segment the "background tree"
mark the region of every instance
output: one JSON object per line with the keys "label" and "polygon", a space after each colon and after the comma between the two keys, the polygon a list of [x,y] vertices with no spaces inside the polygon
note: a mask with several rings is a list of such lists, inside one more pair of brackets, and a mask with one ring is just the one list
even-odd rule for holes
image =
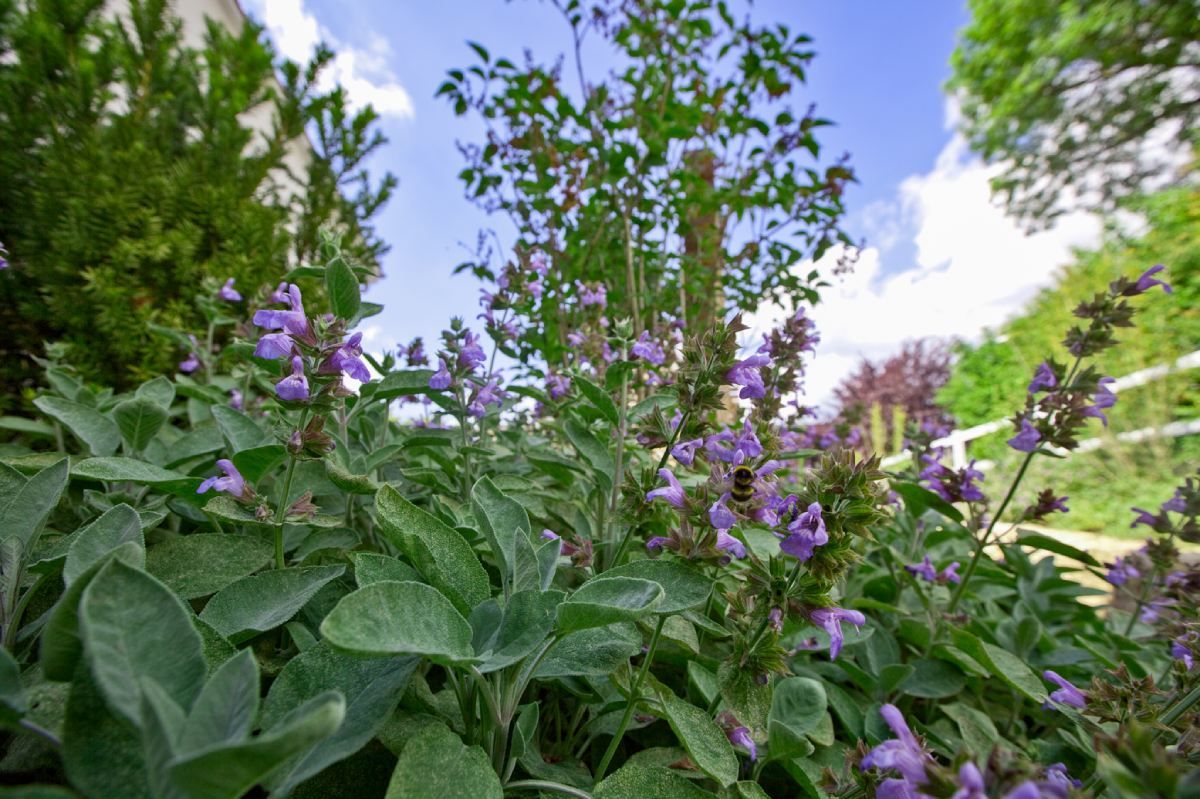
{"label": "background tree", "polygon": [[[245,295],[279,280],[291,265],[306,262],[317,250],[316,230],[325,223],[340,230],[353,257],[375,267],[385,247],[368,222],[395,185],[392,175],[373,183],[361,161],[384,141],[372,127],[376,114],[369,108],[351,114],[343,91],[321,92],[313,84],[332,55],[323,47],[306,67],[285,63],[277,80],[271,51],[258,27],[248,22],[237,35],[211,22],[202,49],[185,47],[180,25],[163,0],[135,0],[124,22],[106,20],[101,0],[36,0],[27,4],[0,3],[0,239],[9,251],[10,268],[0,274],[0,384],[9,404],[35,378],[30,357],[48,341],[64,342],[66,358],[87,377],[119,388],[171,368],[183,355],[151,330],[151,324],[197,330],[202,320],[194,299],[232,276]],[[244,115],[266,106],[275,122],[265,135],[249,127]],[[287,155],[309,128],[316,133],[304,168]]]}
{"label": "background tree", "polygon": [[[840,229],[843,186],[854,177],[843,159],[818,167],[817,130],[828,121],[791,107],[813,56],[808,38],[781,25],[761,27],[735,20],[725,2],[637,2],[557,0],[571,35],[569,57],[543,65],[528,55],[521,66],[473,44],[480,63],[451,73],[440,89],[459,114],[475,113],[487,126],[484,140],[462,146],[468,164],[461,174],[469,196],[486,209],[506,217],[515,230],[515,258],[526,267],[537,258],[553,264],[541,298],[543,326],[527,332],[511,353],[522,357],[538,351],[552,364],[566,354],[580,282],[607,284],[610,315],[633,319],[634,334],[661,334],[664,314],[694,331],[732,307],[748,309],[771,300],[812,299],[819,280],[815,271],[799,272],[793,267],[848,239]],[[581,52],[583,40],[600,36],[619,64],[599,82],[588,78]],[[461,268],[493,280],[508,249],[493,245]]]}
{"label": "background tree", "polygon": [[962,98],[962,128],[972,147],[990,162],[1004,164],[1004,171],[993,180],[993,189],[1013,215],[1034,226],[1048,223],[1060,212],[1078,206],[1110,211],[1119,200],[1175,178],[1179,152],[1192,153],[1191,170],[1200,136],[1200,3],[1196,0],[1106,0],[1086,3],[1075,0],[970,0],[972,17],[952,58],[953,75],[948,86]]}

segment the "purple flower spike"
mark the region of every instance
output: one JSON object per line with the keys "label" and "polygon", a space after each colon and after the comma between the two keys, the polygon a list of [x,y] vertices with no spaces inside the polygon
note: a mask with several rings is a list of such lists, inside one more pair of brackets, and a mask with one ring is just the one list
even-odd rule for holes
{"label": "purple flower spike", "polygon": [[653,537],[647,541],[646,548],[651,551],[656,551],[661,549],[665,544],[669,543],[669,538],[658,536],[657,537]]}
{"label": "purple flower spike", "polygon": [[[926,765],[932,759],[912,732],[896,705],[886,704],[880,708],[880,714],[896,737],[883,742],[872,749],[861,761],[860,768],[865,771],[871,768],[886,770],[893,769],[901,773],[902,779],[885,781],[885,785],[893,782],[908,786],[912,797],[918,796],[913,787],[927,783]],[[891,796],[900,797],[907,794],[895,791]],[[893,792],[901,786],[893,786]]]}
{"label": "purple flower spike", "polygon": [[665,361],[665,354],[661,345],[657,342],[651,339],[648,331],[643,331],[637,341],[633,345],[629,351],[632,356],[641,358],[654,365],[662,365]]}
{"label": "purple flower spike", "polygon": [[480,338],[468,329],[465,333],[462,349],[459,354],[459,366],[469,371],[473,371],[486,360],[486,355],[480,343]]}
{"label": "purple flower spike", "polygon": [[917,564],[909,564],[904,567],[909,573],[922,579],[928,582],[935,582],[937,579],[937,571],[928,555],[926,555],[921,563]]}
{"label": "purple flower spike", "polygon": [[242,295],[233,288],[235,281],[231,276],[218,291],[218,297],[229,302],[241,302],[243,299]]}
{"label": "purple flower spike", "polygon": [[1127,583],[1131,579],[1136,579],[1140,577],[1140,573],[1136,567],[1126,558],[1118,558],[1110,568],[1106,576],[1107,581],[1116,586],[1121,586]]}
{"label": "purple flower spike", "polygon": [[1159,522],[1158,517],[1154,514],[1147,510],[1136,507],[1130,508],[1138,515],[1129,527],[1133,528],[1139,525],[1146,525],[1153,528],[1157,526]]}
{"label": "purple flower spike", "polygon": [[1100,419],[1105,427],[1108,423],[1107,416],[1102,412],[1116,405],[1117,396],[1108,388],[1108,384],[1114,383],[1116,378],[1104,377],[1098,381],[1097,391],[1093,398],[1093,404],[1084,409],[1083,415]]}
{"label": "purple flower spike", "polygon": [[650,491],[646,495],[646,501],[650,502],[660,498],[677,508],[684,509],[686,502],[686,495],[681,485],[669,469],[663,468],[658,471],[658,476],[669,484],[665,487],[661,487]]}
{"label": "purple flower spike", "polygon": [[1029,394],[1034,394],[1040,391],[1052,390],[1056,388],[1058,384],[1057,379],[1051,367],[1047,362],[1043,362],[1036,371],[1033,379],[1029,385],[1027,390]]}
{"label": "purple flower spike", "polygon": [[240,499],[248,496],[247,486],[243,477],[231,461],[227,459],[220,459],[215,463],[226,475],[222,477],[213,476],[205,479],[197,489],[197,494],[207,493],[210,489],[220,492],[227,493]]}
{"label": "purple flower spike", "polygon": [[254,351],[254,356],[273,360],[291,356],[295,348],[294,341],[288,333],[265,333],[259,340]]}
{"label": "purple flower spike", "polygon": [[452,385],[452,376],[449,370],[445,358],[439,358],[440,366],[438,370],[431,376],[429,383],[430,388],[437,390],[446,390]]}
{"label": "purple flower spike", "polygon": [[230,390],[230,397],[229,406],[234,409],[239,411],[244,409],[244,397],[242,391],[235,388]]}
{"label": "purple flower spike", "polygon": [[576,288],[579,293],[579,299],[581,307],[598,306],[602,309],[606,308],[607,302],[605,285],[601,283],[596,284],[594,288],[586,285],[579,281],[576,281]]}
{"label": "purple flower spike", "polygon": [[1022,452],[1031,453],[1035,451],[1041,439],[1040,434],[1026,418],[1022,418],[1020,430],[1017,435],[1009,439],[1007,442],[1010,447]]}
{"label": "purple flower spike", "polygon": [[844,642],[844,637],[841,627],[841,622],[846,621],[858,628],[866,622],[865,616],[858,611],[833,607],[827,607],[811,611],[810,618],[813,624],[825,630],[830,635],[830,660],[835,660],[840,652]]}
{"label": "purple flower spike", "polygon": [[954,561],[944,568],[938,576],[938,581],[945,583],[952,583],[956,584],[960,583],[962,578],[956,571],[961,567],[959,561]]}
{"label": "purple flower spike", "polygon": [[[1054,671],[1046,670],[1042,675],[1044,679],[1059,686],[1058,690],[1051,692],[1049,696],[1050,702],[1056,702],[1080,709],[1086,706],[1086,697],[1085,693]],[[1049,701],[1045,706],[1050,707]]]}
{"label": "purple flower spike", "polygon": [[798,515],[788,526],[789,535],[780,544],[781,550],[803,562],[811,558],[816,547],[826,544],[829,540],[820,503],[812,502],[806,511]]}
{"label": "purple flower spike", "polygon": [[365,383],[371,381],[371,375],[365,363],[361,360],[362,350],[361,346],[362,332],[356,332],[345,343],[332,353],[318,371],[331,374],[343,373],[360,382]]}
{"label": "purple flower spike", "polygon": [[734,745],[746,750],[748,753],[751,761],[757,761],[757,751],[755,743],[751,737],[749,729],[743,726],[738,726],[731,730],[728,734],[729,741]]}
{"label": "purple flower spike", "polygon": [[555,373],[552,373],[546,376],[545,386],[548,395],[551,400],[558,400],[563,398],[569,393],[571,382],[569,378],[563,375]]}
{"label": "purple flower spike", "polygon": [[743,560],[746,556],[746,549],[744,544],[738,539],[729,534],[724,530],[718,530],[716,546],[719,549],[729,553],[732,557]]}
{"label": "purple flower spike", "polygon": [[958,774],[959,789],[951,796],[951,799],[988,799],[982,775],[973,762],[967,761],[960,768]]}
{"label": "purple flower spike", "polygon": [[198,369],[201,365],[198,356],[195,352],[190,352],[184,361],[178,363],[178,370],[186,374],[190,374]]}
{"label": "purple flower spike", "polygon": [[300,401],[308,400],[309,395],[309,387],[307,379],[304,373],[303,362],[300,356],[292,357],[292,373],[277,383],[275,387],[277,395],[283,400]]}
{"label": "purple flower spike", "polygon": [[1170,649],[1171,657],[1182,662],[1186,671],[1191,672],[1195,667],[1195,656],[1190,645],[1192,639],[1197,636],[1194,632],[1173,640]]}
{"label": "purple flower spike", "polygon": [[722,530],[727,530],[733,527],[736,522],[736,515],[726,506],[731,497],[730,492],[725,492],[709,509],[709,514],[710,522],[715,529]]}

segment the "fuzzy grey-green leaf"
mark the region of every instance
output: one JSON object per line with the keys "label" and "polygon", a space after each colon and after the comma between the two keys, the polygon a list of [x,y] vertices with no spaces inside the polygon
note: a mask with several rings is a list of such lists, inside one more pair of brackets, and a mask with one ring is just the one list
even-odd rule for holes
{"label": "fuzzy grey-green leaf", "polygon": [[321,624],[321,635],[333,646],[341,650],[361,655],[420,655],[441,663],[470,662],[474,654],[471,645],[472,628],[448,599],[433,587],[421,583],[385,581],[371,584],[342,598]]}

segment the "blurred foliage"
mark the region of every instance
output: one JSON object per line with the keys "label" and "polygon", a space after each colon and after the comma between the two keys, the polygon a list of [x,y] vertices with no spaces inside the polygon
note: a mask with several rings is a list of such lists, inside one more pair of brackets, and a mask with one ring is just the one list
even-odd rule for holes
{"label": "blurred foliage", "polygon": [[[153,325],[197,330],[203,323],[195,298],[232,276],[243,294],[280,280],[291,264],[307,262],[316,250],[319,225],[332,224],[345,234],[354,257],[374,266],[385,249],[368,222],[395,185],[391,174],[375,184],[362,168],[362,160],[382,143],[371,108],[351,113],[343,90],[319,91],[314,83],[333,55],[322,46],[306,67],[284,62],[276,77],[273,53],[257,26],[247,22],[237,34],[211,22],[200,50],[184,46],[180,22],[162,0],[136,0],[123,24],[106,13],[100,0],[37,1],[26,4],[0,3],[0,219],[0,239],[8,249],[11,268],[0,274],[0,407],[13,404],[36,370],[30,358],[48,341],[64,341],[68,358],[85,376],[122,389],[170,368],[183,355],[153,331]],[[267,131],[256,132],[248,118],[264,113],[274,121]],[[304,139],[306,127],[317,134],[311,145]]]}
{"label": "blurred foliage", "polygon": [[1171,151],[1194,154],[1198,143],[1200,72],[1200,3],[1195,0],[1019,0],[970,0],[972,17],[952,58],[953,75],[948,85],[962,100],[962,127],[973,148],[989,162],[1005,165],[1002,173],[993,180],[993,189],[1013,215],[1036,227],[1074,206],[1111,211],[1119,201],[1157,187],[1175,177]]}

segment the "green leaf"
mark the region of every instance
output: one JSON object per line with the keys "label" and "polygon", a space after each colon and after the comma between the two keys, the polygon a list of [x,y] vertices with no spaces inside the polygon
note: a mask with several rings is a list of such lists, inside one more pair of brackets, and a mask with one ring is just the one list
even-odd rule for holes
{"label": "green leaf", "polygon": [[986,713],[962,703],[939,703],[938,708],[956,724],[963,740],[972,752],[988,752],[998,743],[1003,740],[991,719]]}
{"label": "green leaf", "polygon": [[448,599],[433,587],[415,582],[380,582],[366,586],[342,598],[321,624],[321,634],[333,647],[359,655],[420,655],[442,664],[471,661],[474,654],[471,644],[472,628]]}
{"label": "green leaf", "polygon": [[358,312],[361,302],[361,293],[358,281],[351,268],[341,257],[337,257],[328,264],[325,270],[326,287],[330,300],[332,312],[335,316],[344,320],[352,320]]}
{"label": "green leaf", "polygon": [[518,546],[522,539],[528,545],[531,527],[527,512],[523,506],[496,487],[489,477],[484,476],[472,487],[472,504],[479,527],[487,539],[500,572],[505,597],[516,591],[538,588],[540,583],[537,560],[531,546]]}
{"label": "green leaf", "polygon": [[135,452],[141,452],[156,436],[168,419],[167,411],[150,399],[133,398],[120,403],[113,409],[112,414],[127,445]]}
{"label": "green leaf", "polygon": [[1091,554],[1046,535],[1041,534],[1028,530],[1020,529],[1018,533],[1017,544],[1054,553],[1093,567],[1102,567],[1101,563]]}
{"label": "green leaf", "polygon": [[1006,650],[986,642],[963,630],[951,629],[951,634],[956,646],[965,652],[990,671],[993,676],[997,677],[1031,700],[1039,704],[1046,700],[1047,693],[1042,683],[1024,661]]}
{"label": "green leaf", "polygon": [[28,711],[28,705],[21,682],[20,667],[7,650],[0,648],[0,723],[9,724],[15,724]]}
{"label": "green leaf", "polygon": [[634,625],[629,623],[622,623],[601,627],[582,630],[563,636],[551,647],[534,674],[540,678],[572,676],[607,676],[624,664],[633,656],[641,651],[643,637]]}
{"label": "green leaf", "polygon": [[340,653],[321,642],[290,660],[272,684],[264,705],[262,721],[264,726],[271,727],[289,712],[326,690],[336,690],[344,697],[346,704],[345,718],[337,731],[314,748],[288,762],[270,781],[275,794],[285,795],[301,782],[329,766],[354,754],[376,735],[397,706],[418,659],[406,657],[390,658],[361,658]]}
{"label": "green leaf", "polygon": [[43,396],[34,400],[34,405],[40,410],[60,423],[88,447],[91,454],[95,456],[107,456],[116,451],[121,441],[121,433],[115,422],[100,413],[93,408],[73,401],[50,396]]}
{"label": "green leaf", "polygon": [[562,634],[586,628],[599,627],[622,621],[634,621],[656,610],[664,597],[664,590],[659,584],[639,578],[602,576],[586,582],[565,602],[558,606],[558,629]]}
{"label": "green leaf", "polygon": [[286,448],[280,444],[265,444],[236,452],[231,459],[234,465],[248,483],[256,483],[282,462],[287,456]]}
{"label": "green leaf", "polygon": [[79,630],[79,615],[80,601],[84,591],[103,566],[110,560],[120,560],[137,568],[143,567],[145,560],[145,550],[139,541],[129,541],[116,548],[81,574],[68,586],[51,611],[41,638],[39,662],[47,679],[62,682],[70,681],[75,673],[77,665],[84,652]]}
{"label": "green leaf", "polygon": [[233,643],[237,644],[286,623],[325,585],[343,574],[344,565],[277,569],[243,578],[221,590],[206,605],[200,617]]}
{"label": "green leaf", "polygon": [[617,407],[609,393],[582,376],[577,375],[574,379],[574,383],[583,395],[601,414],[606,420],[614,426],[619,425],[619,415]]}
{"label": "green leaf", "polygon": [[586,427],[578,421],[572,418],[568,418],[564,427],[565,432],[572,445],[576,448],[592,468],[602,489],[606,491],[611,489],[614,477],[615,465],[613,458],[607,447]]}
{"label": "green leaf", "polygon": [[161,375],[141,384],[135,391],[135,397],[152,402],[168,412],[175,397],[175,388],[170,379]]}
{"label": "green leaf", "polygon": [[81,667],[70,687],[63,725],[63,765],[69,783],[87,797],[120,797],[124,799],[151,799],[143,753],[143,741],[136,728],[113,712],[86,667]]}
{"label": "green leaf", "polygon": [[182,709],[190,707],[206,674],[201,638],[190,622],[190,613],[168,588],[144,572],[115,559],[106,563],[84,591],[79,607],[80,631],[86,655],[97,684],[114,710],[136,725],[141,715],[141,680],[154,680]]}
{"label": "green leaf", "polygon": [[328,691],[306,703],[276,725],[257,737],[245,742],[210,748],[176,760],[170,769],[171,784],[187,799],[237,799],[268,776],[286,761],[332,735],[341,724],[345,711],[345,703],[337,691]]}
{"label": "green leaf", "polygon": [[327,458],[324,462],[327,476],[332,483],[340,489],[349,493],[364,495],[374,494],[380,486],[367,475],[354,474],[348,471],[333,458]]}
{"label": "green leaf", "polygon": [[490,591],[489,578],[466,540],[456,531],[402,497],[393,487],[386,486],[377,493],[375,505],[381,532],[430,584],[447,596],[461,614],[468,614],[473,607],[488,598]]}
{"label": "green leaf", "polygon": [[677,697],[672,691],[663,689],[659,694],[667,721],[697,767],[725,788],[738,779],[739,767],[737,757],[727,737],[706,712]]}
{"label": "green leaf", "polygon": [[[481,604],[474,609],[469,620],[473,629],[473,649],[482,661],[478,669],[485,673],[500,669],[524,659],[541,645],[554,628],[556,608],[565,596],[564,592],[532,590],[514,593],[501,612],[493,599]],[[480,611],[493,606],[500,617],[499,623],[477,623],[486,615]],[[489,622],[495,617],[489,616]]]}
{"label": "green leaf", "polygon": [[244,649],[221,665],[204,685],[182,727],[177,750],[183,754],[193,753],[208,747],[240,742],[249,736],[257,716],[259,703],[259,669],[252,650]]}
{"label": "green leaf", "polygon": [[356,583],[359,588],[378,582],[387,581],[420,581],[419,575],[407,564],[395,558],[377,553],[363,552],[351,552],[349,556],[353,564]]}
{"label": "green leaf", "polygon": [[791,677],[778,681],[774,687],[770,714],[768,720],[769,750],[772,760],[807,755],[811,750],[811,745],[806,740],[807,734],[815,730],[825,716],[827,708],[827,698],[822,682],[806,677]]}
{"label": "green leaf", "polygon": [[171,537],[149,548],[146,557],[146,570],[185,599],[194,599],[214,594],[234,582],[253,573],[268,564],[272,557],[272,545],[263,539],[248,535],[194,533],[188,535]]}
{"label": "green leaf", "polygon": [[268,437],[258,425],[252,419],[241,412],[222,404],[216,404],[209,407],[216,423],[229,444],[229,450],[235,453],[254,448],[268,443]]}
{"label": "green leaf", "polygon": [[68,586],[93,565],[101,560],[116,548],[127,542],[133,542],[144,548],[144,542],[139,515],[130,505],[120,504],[113,507],[76,533],[68,550],[63,570],[63,581]]}
{"label": "green leaf", "polygon": [[404,396],[427,394],[433,391],[429,386],[429,382],[435,371],[427,369],[411,369],[391,372],[385,375],[374,390],[372,396],[378,400],[389,400]]}
{"label": "green leaf", "polygon": [[904,499],[907,510],[917,517],[921,516],[926,509],[932,509],[946,517],[960,523],[965,519],[959,510],[936,494],[929,490],[915,483],[900,481],[891,481],[891,487]]}
{"label": "green leaf", "polygon": [[915,670],[899,685],[900,690],[907,694],[923,698],[946,698],[959,693],[965,685],[965,678],[960,670],[943,660],[919,659],[911,663]]}
{"label": "green leaf", "polygon": [[500,781],[487,756],[479,746],[467,746],[451,731],[443,725],[431,725],[415,737],[404,747],[391,778],[385,799],[445,799],[456,796],[474,799],[502,799],[503,791]]}
{"label": "green leaf", "polygon": [[603,780],[594,790],[592,799],[677,799],[713,799],[714,795],[697,787],[686,778],[666,768],[658,766],[631,765],[626,765]]}
{"label": "green leaf", "polygon": [[658,583],[664,590],[664,599],[655,609],[655,613],[663,615],[674,614],[703,605],[707,600],[712,589],[713,581],[698,570],[675,560],[659,560],[641,559],[619,566],[603,573],[603,578],[618,577],[633,577]]}
{"label": "green leaf", "polygon": [[114,482],[129,482],[161,488],[171,493],[184,494],[194,494],[202,479],[187,476],[179,472],[167,470],[146,462],[129,458],[113,457],[97,457],[75,462],[71,468],[71,477]]}
{"label": "green leaf", "polygon": [[0,512],[0,534],[5,538],[14,537],[20,541],[25,552],[31,551],[41,533],[47,519],[56,506],[67,484],[69,461],[64,456],[60,461],[38,472],[21,486],[6,506]]}

